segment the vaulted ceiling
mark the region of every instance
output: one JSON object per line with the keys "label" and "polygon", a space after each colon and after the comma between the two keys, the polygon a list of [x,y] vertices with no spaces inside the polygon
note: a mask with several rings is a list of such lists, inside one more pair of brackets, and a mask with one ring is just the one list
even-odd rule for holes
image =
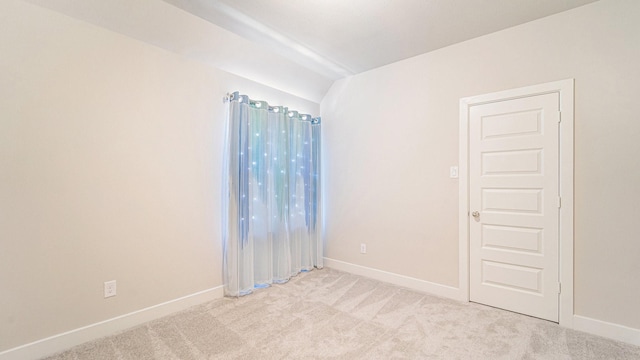
{"label": "vaulted ceiling", "polygon": [[182,9],[255,42],[261,42],[271,46],[273,50],[292,58],[309,68],[333,79],[355,74],[450,45],[544,17],[595,1],[591,0],[306,0],[302,1],[284,0],[163,0]]}
{"label": "vaulted ceiling", "polygon": [[208,63],[221,69],[297,95],[318,103],[335,80],[464,41],[590,3],[597,0],[238,0],[24,0],[194,59]]}

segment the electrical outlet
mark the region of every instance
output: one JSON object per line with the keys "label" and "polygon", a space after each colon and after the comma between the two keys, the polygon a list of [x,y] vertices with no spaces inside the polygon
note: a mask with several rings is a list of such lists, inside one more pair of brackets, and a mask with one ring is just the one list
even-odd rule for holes
{"label": "electrical outlet", "polygon": [[111,297],[116,295],[116,282],[117,281],[114,280],[110,281],[104,282],[104,298],[106,298]]}
{"label": "electrical outlet", "polygon": [[360,253],[362,254],[366,254],[366,244],[362,243],[360,245]]}

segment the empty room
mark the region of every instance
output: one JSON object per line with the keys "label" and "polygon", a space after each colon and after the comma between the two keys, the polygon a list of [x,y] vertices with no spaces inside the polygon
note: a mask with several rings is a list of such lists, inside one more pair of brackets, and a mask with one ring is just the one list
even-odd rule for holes
{"label": "empty room", "polygon": [[32,359],[640,359],[640,160],[640,117],[632,112],[640,109],[640,0],[1,0],[0,5],[0,360]]}

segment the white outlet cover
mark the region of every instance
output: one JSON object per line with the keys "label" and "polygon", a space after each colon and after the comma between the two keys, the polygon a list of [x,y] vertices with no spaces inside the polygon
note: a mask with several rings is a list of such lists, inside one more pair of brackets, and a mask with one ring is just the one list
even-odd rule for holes
{"label": "white outlet cover", "polygon": [[111,297],[116,295],[116,282],[117,281],[114,280],[110,281],[104,282],[104,297],[106,298]]}

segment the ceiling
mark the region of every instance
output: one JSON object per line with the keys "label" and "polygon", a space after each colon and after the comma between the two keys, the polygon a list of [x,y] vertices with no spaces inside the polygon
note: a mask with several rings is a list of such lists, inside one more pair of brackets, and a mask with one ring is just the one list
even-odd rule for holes
{"label": "ceiling", "polygon": [[21,0],[152,45],[285,92],[319,103],[335,80],[464,41],[590,3],[597,0]]}
{"label": "ceiling", "polygon": [[163,0],[186,11],[254,42],[266,44],[275,51],[333,80],[375,68],[450,45],[544,17],[596,1],[592,0],[306,0],[302,1],[286,0]]}

